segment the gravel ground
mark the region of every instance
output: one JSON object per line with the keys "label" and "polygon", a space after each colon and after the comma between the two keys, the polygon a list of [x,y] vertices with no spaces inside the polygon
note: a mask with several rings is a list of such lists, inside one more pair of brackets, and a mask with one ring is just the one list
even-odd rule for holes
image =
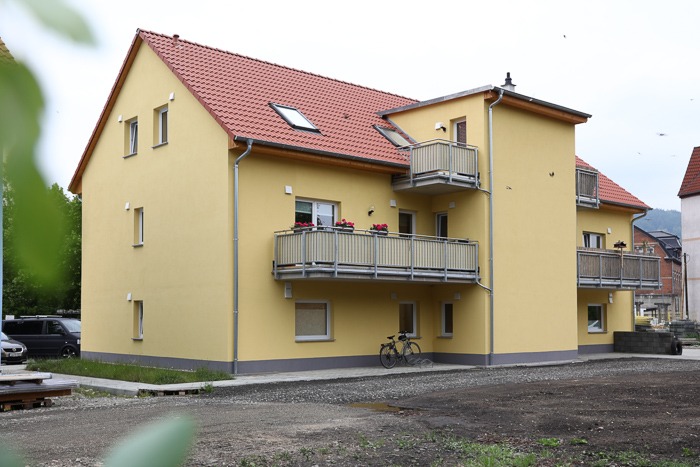
{"label": "gravel ground", "polygon": [[[551,403],[562,404],[561,411],[586,415],[580,406],[564,407],[582,401],[586,394],[596,393],[603,409],[614,406],[625,393],[649,392],[680,402],[680,396],[670,393],[676,385],[670,383],[692,375],[698,380],[700,361],[660,359],[620,359],[548,366],[495,368],[404,374],[371,378],[306,382],[292,382],[216,389],[212,394],[143,398],[69,396],[55,399],[54,407],[0,413],[0,437],[23,453],[31,466],[98,466],[111,445],[140,426],[172,414],[188,415],[196,421],[198,434],[187,465],[198,466],[267,465],[454,465],[464,462],[464,450],[456,449],[452,436],[463,436],[475,441],[505,443],[531,452],[537,437],[546,435],[553,427],[522,427],[521,412],[548,406],[547,416],[532,411],[532,420],[552,417]],[[688,402],[665,408],[690,414],[689,430],[700,428],[700,415],[690,412],[700,396],[694,384],[677,388],[686,392]],[[581,419],[561,423],[559,437],[572,436],[574,429],[589,430]],[[676,450],[686,454],[700,452],[700,445],[692,438],[681,437]],[[596,449],[617,449],[614,436]],[[649,454],[675,459],[673,452],[655,453],[650,445]],[[387,404],[411,409],[391,411]],[[627,421],[620,419],[615,428],[620,431]],[[560,451],[563,457],[572,455],[571,449]],[[606,392],[617,399],[605,401]],[[640,465],[612,462],[606,465]],[[659,443],[664,443],[664,433],[659,433]],[[622,413],[605,415],[609,417],[626,416]],[[661,386],[663,391],[648,389]],[[498,417],[499,425],[490,424]]]}

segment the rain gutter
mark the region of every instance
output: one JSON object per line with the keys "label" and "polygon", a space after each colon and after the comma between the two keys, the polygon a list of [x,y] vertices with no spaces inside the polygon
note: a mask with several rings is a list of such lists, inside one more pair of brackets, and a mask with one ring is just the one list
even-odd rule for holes
{"label": "rain gutter", "polygon": [[233,304],[233,374],[238,374],[238,335],[239,327],[238,323],[239,311],[239,260],[238,256],[239,250],[239,164],[251,151],[254,140],[247,139],[247,150],[235,160],[234,167],[234,247],[233,268],[234,282],[233,287],[234,291]]}
{"label": "rain gutter", "polygon": [[488,366],[493,365],[494,347],[494,339],[495,335],[494,328],[494,226],[493,217],[494,206],[493,199],[494,195],[493,156],[493,108],[500,103],[503,98],[504,90],[500,88],[499,95],[496,101],[489,105],[488,114],[489,164],[489,188],[490,192],[489,201],[489,284],[490,288],[489,293],[489,309],[490,343],[488,359]]}

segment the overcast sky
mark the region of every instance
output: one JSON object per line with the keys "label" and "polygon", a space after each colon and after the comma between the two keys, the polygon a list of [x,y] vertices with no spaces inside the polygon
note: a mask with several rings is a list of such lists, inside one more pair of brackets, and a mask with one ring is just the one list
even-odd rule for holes
{"label": "overcast sky", "polygon": [[677,195],[693,146],[700,146],[700,27],[700,1],[628,1],[502,0],[494,1],[377,1],[355,0],[350,2],[269,0],[240,1],[122,0],[115,2],[73,0],[68,2],[84,14],[98,39],[96,47],[77,46],[45,31],[13,3],[0,2],[0,36],[17,59],[28,62],[40,77],[48,103],[39,159],[48,185],[55,182],[66,188],[75,170],[138,27],[198,43],[416,99],[425,100],[489,84],[502,85],[506,72],[511,72],[516,92],[594,115],[587,123],[576,126],[576,154],[656,209],[681,209]]}

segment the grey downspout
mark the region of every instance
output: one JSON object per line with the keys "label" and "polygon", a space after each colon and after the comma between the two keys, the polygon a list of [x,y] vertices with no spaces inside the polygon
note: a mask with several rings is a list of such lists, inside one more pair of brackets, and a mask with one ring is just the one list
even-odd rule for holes
{"label": "grey downspout", "polygon": [[[633,217],[631,224],[631,244],[632,252],[634,252],[634,227],[635,222],[647,216],[648,210],[638,217]],[[636,291],[633,291],[632,311],[631,316],[632,322],[632,326],[631,328],[633,332],[635,329],[635,317],[636,313],[635,306],[635,301]],[[641,269],[640,272],[641,275]]]}
{"label": "grey downspout", "polygon": [[505,91],[501,89],[497,100],[490,105],[488,110],[489,152],[489,188],[490,192],[489,201],[489,283],[490,289],[489,298],[489,302],[490,347],[488,359],[488,366],[493,365],[495,331],[494,330],[494,243],[493,214],[494,206],[493,199],[494,195],[493,158],[493,108],[501,102]]}
{"label": "grey downspout", "polygon": [[250,152],[252,148],[253,140],[247,139],[247,148],[244,153],[239,156],[235,161],[234,166],[234,259],[233,272],[234,278],[234,282],[233,286],[234,290],[233,319],[234,317],[233,336],[233,374],[238,374],[238,332],[239,300],[239,275],[238,273],[239,227],[238,217],[239,213],[239,164]]}

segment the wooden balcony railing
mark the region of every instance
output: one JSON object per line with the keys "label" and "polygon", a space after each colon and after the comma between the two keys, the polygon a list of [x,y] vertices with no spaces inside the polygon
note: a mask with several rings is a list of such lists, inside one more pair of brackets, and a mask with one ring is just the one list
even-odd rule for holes
{"label": "wooden balcony railing", "polygon": [[275,232],[274,247],[273,276],[279,280],[308,279],[328,279],[361,280],[374,279],[410,282],[459,283],[475,283],[478,279],[478,243],[463,240],[390,233],[385,235],[364,231],[346,231],[337,227],[323,230],[312,230]]}
{"label": "wooden balcony railing", "polygon": [[661,289],[660,258],[656,256],[645,255],[609,250],[579,248],[577,252],[577,284],[581,288],[631,289]]}
{"label": "wooden balcony railing", "polygon": [[576,202],[578,206],[582,206],[598,208],[599,202],[598,172],[580,168],[576,168]]}
{"label": "wooden balcony railing", "polygon": [[405,151],[409,151],[410,165],[409,175],[394,176],[393,187],[395,191],[410,190],[434,194],[475,188],[479,187],[478,160],[478,148],[461,143],[438,139],[424,142],[406,147]]}

